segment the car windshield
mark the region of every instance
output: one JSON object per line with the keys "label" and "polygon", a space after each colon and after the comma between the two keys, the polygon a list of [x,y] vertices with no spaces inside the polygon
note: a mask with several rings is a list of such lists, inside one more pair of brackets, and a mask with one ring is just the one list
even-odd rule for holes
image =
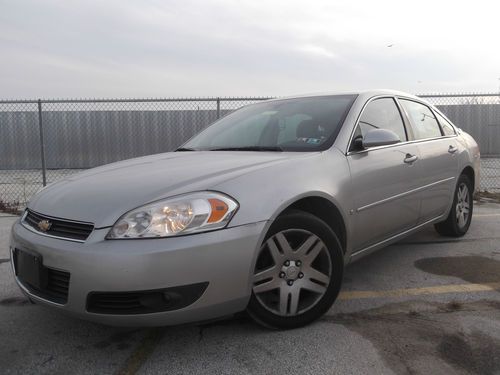
{"label": "car windshield", "polygon": [[313,151],[325,150],[332,145],[349,110],[357,95],[334,95],[332,96],[324,96],[276,100],[249,105],[238,110],[217,121],[201,133],[194,137],[181,147],[179,151],[201,150],[222,151]]}

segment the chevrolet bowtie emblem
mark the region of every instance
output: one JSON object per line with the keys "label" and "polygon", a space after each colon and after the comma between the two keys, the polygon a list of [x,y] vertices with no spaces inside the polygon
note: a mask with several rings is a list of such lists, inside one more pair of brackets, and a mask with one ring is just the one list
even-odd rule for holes
{"label": "chevrolet bowtie emblem", "polygon": [[43,232],[45,232],[49,230],[52,224],[50,221],[46,220],[41,220],[37,225],[39,229]]}

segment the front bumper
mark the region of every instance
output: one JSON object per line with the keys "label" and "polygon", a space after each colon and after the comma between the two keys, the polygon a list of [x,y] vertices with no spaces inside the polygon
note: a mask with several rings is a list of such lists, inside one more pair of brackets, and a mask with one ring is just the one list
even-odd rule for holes
{"label": "front bumper", "polygon": [[[255,223],[212,232],[164,239],[104,240],[109,228],[95,229],[85,243],[79,243],[47,237],[28,230],[18,221],[12,226],[10,249],[26,250],[41,255],[44,266],[69,272],[70,278],[67,303],[60,304],[49,301],[32,292],[15,277],[20,288],[34,301],[63,310],[84,319],[106,324],[125,326],[149,326],[172,325],[195,321],[209,320],[241,311],[245,309],[251,293],[251,273],[267,222]],[[171,311],[142,314],[117,315],[92,313],[87,310],[87,299],[90,292],[127,292],[159,289],[207,282],[208,286],[200,298],[187,307]]]}

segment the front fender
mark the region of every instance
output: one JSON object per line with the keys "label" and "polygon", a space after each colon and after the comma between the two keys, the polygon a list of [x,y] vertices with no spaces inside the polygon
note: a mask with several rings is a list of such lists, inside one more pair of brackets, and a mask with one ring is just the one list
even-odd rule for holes
{"label": "front fender", "polygon": [[349,238],[351,225],[349,213],[353,206],[353,202],[350,193],[351,176],[345,155],[333,148],[321,153],[316,153],[304,158],[292,159],[287,163],[260,169],[251,173],[240,176],[236,179],[224,182],[216,186],[216,189],[233,197],[239,202],[240,206],[239,210],[231,221],[230,226],[234,226],[263,221],[272,221],[287,208],[299,200],[308,197],[320,197],[326,199],[336,206],[342,215],[346,229],[346,234]]}

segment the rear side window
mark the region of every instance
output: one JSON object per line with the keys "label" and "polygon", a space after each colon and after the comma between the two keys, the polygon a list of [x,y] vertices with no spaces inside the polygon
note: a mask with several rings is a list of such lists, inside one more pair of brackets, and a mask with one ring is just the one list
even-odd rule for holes
{"label": "rear side window", "polygon": [[436,112],[436,115],[443,131],[444,135],[448,135],[447,136],[456,134],[455,131],[453,127],[443,116]]}
{"label": "rear side window", "polygon": [[357,128],[355,133],[355,137],[360,135],[364,136],[369,131],[373,129],[385,129],[390,130],[397,134],[401,141],[406,141],[407,138],[402,118],[394,99],[390,98],[382,98],[374,100],[367,105],[362,114]]}
{"label": "rear side window", "polygon": [[408,115],[412,128],[414,134],[416,139],[423,139],[441,137],[442,135],[438,122],[433,113],[428,107],[420,103],[408,100],[400,99],[400,102]]}

